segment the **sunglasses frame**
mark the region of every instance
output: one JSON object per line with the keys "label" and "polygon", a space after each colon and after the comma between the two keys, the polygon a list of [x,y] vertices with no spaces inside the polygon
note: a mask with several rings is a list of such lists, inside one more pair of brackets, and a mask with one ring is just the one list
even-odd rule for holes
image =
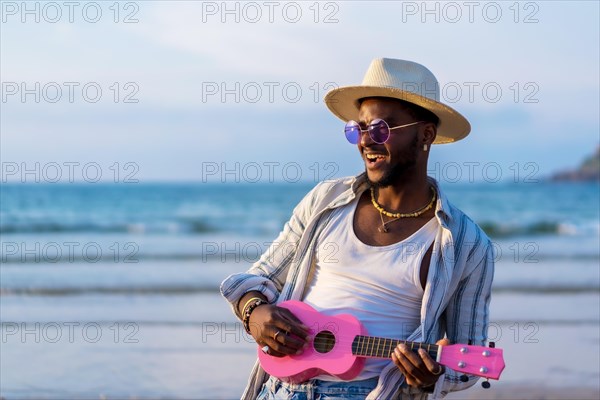
{"label": "sunglasses frame", "polygon": [[[349,120],[346,124],[344,128],[344,133],[348,141],[352,144],[358,144],[362,137],[362,133],[368,132],[371,139],[374,142],[378,144],[382,144],[386,143],[389,139],[392,130],[406,127],[416,125],[425,121],[419,121],[397,126],[390,128],[388,123],[382,119],[375,119],[368,125],[366,130],[363,130],[359,123],[353,120]],[[375,139],[372,132],[379,123],[383,122],[388,131],[387,137],[384,141],[380,142]],[[360,132],[356,142],[352,142],[348,137],[347,130],[348,128],[352,129],[357,127]]]}

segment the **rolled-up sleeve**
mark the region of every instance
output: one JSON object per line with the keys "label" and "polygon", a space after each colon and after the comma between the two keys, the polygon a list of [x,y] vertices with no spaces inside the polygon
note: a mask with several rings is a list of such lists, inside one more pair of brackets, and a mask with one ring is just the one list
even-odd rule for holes
{"label": "rolled-up sleeve", "polygon": [[240,318],[238,307],[238,301],[246,293],[250,291],[259,291],[272,303],[277,299],[284,285],[290,266],[294,260],[297,253],[298,244],[313,212],[317,194],[324,183],[318,183],[301,201],[294,209],[290,220],[286,222],[283,229],[276,239],[258,261],[254,263],[248,271],[230,275],[222,283],[220,289],[221,293],[230,304],[234,313]]}
{"label": "rolled-up sleeve", "polygon": [[[482,247],[475,252],[483,256],[478,263],[474,263],[475,267],[462,279],[446,311],[446,328],[447,336],[451,343],[467,343],[471,340],[474,345],[485,345],[489,321],[489,305],[491,297],[491,289],[494,272],[494,252],[492,244],[487,240],[482,243]],[[463,390],[477,383],[478,377],[470,375],[467,382],[462,382],[459,377],[464,374],[447,367],[446,372],[438,381],[434,395],[434,399],[439,395],[443,396],[450,392]]]}

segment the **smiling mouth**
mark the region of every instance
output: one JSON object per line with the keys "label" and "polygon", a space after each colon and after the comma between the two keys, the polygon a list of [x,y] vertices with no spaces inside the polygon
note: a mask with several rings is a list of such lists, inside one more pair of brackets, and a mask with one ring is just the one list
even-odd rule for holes
{"label": "smiling mouth", "polygon": [[385,159],[387,157],[381,154],[365,154],[365,157],[368,163],[373,164],[374,164]]}

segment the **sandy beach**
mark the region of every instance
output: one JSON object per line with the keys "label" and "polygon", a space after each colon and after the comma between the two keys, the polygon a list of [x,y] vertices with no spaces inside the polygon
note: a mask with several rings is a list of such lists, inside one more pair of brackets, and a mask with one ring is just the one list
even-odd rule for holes
{"label": "sandy beach", "polygon": [[[193,214],[187,221],[173,211],[172,199],[180,196],[180,208],[190,213],[190,191],[195,188],[160,187],[165,198],[148,205],[137,218],[146,222],[145,229],[125,230],[119,216],[114,217],[110,231],[87,220],[88,210],[80,200],[94,194],[84,187],[72,191],[72,209],[78,207],[87,232],[62,222],[60,232],[53,232],[16,232],[3,236],[4,240],[33,250],[35,243],[91,243],[105,251],[103,260],[87,263],[85,258],[51,262],[41,249],[40,262],[30,254],[24,263],[16,254],[0,267],[0,315],[1,321],[0,396],[9,399],[138,399],[239,399],[256,356],[256,346],[243,330],[219,292],[219,283],[229,274],[245,270],[255,260],[253,253],[273,238],[303,189],[295,191],[252,187],[252,196],[243,195],[247,189],[227,187],[239,201],[233,209],[251,208],[259,211],[243,220],[241,212],[232,225],[214,233],[205,225],[197,226]],[[495,240],[501,253],[497,261],[490,312],[489,339],[504,350],[506,367],[499,381],[492,381],[491,389],[485,391],[479,384],[466,391],[449,394],[449,399],[596,399],[600,397],[600,306],[597,225],[590,225],[587,215],[577,216],[570,226],[581,230],[581,234],[563,234],[559,223],[555,234],[532,233],[524,237],[515,235]],[[455,189],[454,199],[474,198],[485,190],[496,191],[488,196],[502,199],[508,205],[522,191],[521,187],[483,187]],[[587,196],[593,204],[593,187],[579,187],[579,191],[563,192],[574,198],[547,205],[533,216],[557,221],[562,213],[556,204],[574,204]],[[520,231],[536,226],[525,204],[513,219],[523,219]],[[130,210],[154,188],[141,186],[134,195],[129,190]],[[546,199],[556,189],[541,186],[522,199]],[[136,243],[136,253],[120,252],[121,259],[115,260],[114,244]],[[106,196],[94,206],[100,216],[111,207],[112,199]],[[478,219],[491,215],[487,206],[469,205]],[[207,203],[217,207],[221,189],[216,187]],[[15,194],[15,210],[20,210],[21,194]],[[286,196],[287,206],[278,205],[277,196]],[[505,217],[498,213],[496,225],[500,228]],[[182,233],[174,234],[169,224],[177,225]],[[260,204],[271,198],[270,211]],[[140,260],[134,263],[125,262],[125,256]],[[223,204],[221,212],[224,216],[230,207]],[[51,192],[41,191],[38,196],[50,196]],[[58,212],[58,221],[69,221]],[[249,207],[247,198],[257,200]],[[596,210],[591,203],[585,210]],[[159,219],[170,223],[155,224]],[[49,218],[48,227],[56,223]],[[214,217],[215,224],[223,219]]]}
{"label": "sandy beach", "polygon": [[[145,399],[234,399],[239,397],[256,356],[256,347],[232,316],[227,305],[216,293],[191,296],[166,296],[156,300],[152,306],[137,304],[135,299],[115,298],[111,303],[115,308],[114,317],[126,322],[132,315],[138,314],[137,330],[128,342],[123,334],[116,342],[114,328],[110,323],[100,324],[103,334],[97,342],[82,340],[76,327],[73,344],[64,337],[57,343],[36,343],[32,340],[22,342],[18,335],[7,336],[7,343],[3,343],[2,370],[3,393],[7,399],[59,399],[68,398]],[[507,366],[500,381],[491,381],[492,387],[486,391],[479,384],[466,391],[449,394],[449,399],[597,399],[600,392],[598,387],[600,338],[597,323],[539,323],[537,330],[512,323],[495,323],[497,347],[503,348]],[[36,318],[43,321],[42,314],[49,320],[56,319],[66,303],[56,298],[29,302],[26,307],[41,314]],[[73,320],[98,320],[93,304],[98,302],[98,297],[82,296],[77,307],[71,307],[70,316]],[[10,301],[3,301],[3,318],[12,319],[20,309]],[[165,314],[170,311],[171,323],[152,322],[153,314]],[[202,314],[202,321],[188,322],[181,318],[192,313]],[[573,308],[582,307],[578,302],[589,302],[583,298],[570,301]],[[576,338],[569,341],[568,352],[565,345],[566,338]],[[522,311],[527,308],[528,301],[522,301]],[[39,382],[39,390],[28,382]],[[60,361],[60,370],[54,367],[56,361]],[[121,328],[122,334],[132,333]]]}

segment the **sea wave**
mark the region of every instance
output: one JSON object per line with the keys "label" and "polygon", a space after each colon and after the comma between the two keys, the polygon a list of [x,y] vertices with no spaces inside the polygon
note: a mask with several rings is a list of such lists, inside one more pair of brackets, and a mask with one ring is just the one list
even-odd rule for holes
{"label": "sea wave", "polygon": [[47,222],[11,223],[0,224],[0,234],[36,234],[59,233],[98,233],[102,234],[113,233],[146,234],[174,234],[178,233],[195,234],[213,233],[219,230],[217,228],[206,222],[198,220],[181,220],[179,221],[170,221],[159,223],[129,222],[130,223],[114,222],[109,224],[91,223],[81,223]]}
{"label": "sea wave", "polygon": [[215,293],[219,293],[219,286],[213,286],[175,285],[151,285],[147,286],[100,286],[78,287],[69,286],[59,287],[24,287],[0,288],[0,296],[18,295],[35,296],[71,296],[91,294],[118,295],[179,295],[188,294]]}
{"label": "sea wave", "polygon": [[[96,254],[93,247],[90,254],[82,251],[68,252],[66,246],[61,253],[51,253],[51,251],[40,248],[34,251],[35,246],[31,245],[31,250],[26,252],[27,244],[22,245],[23,250],[13,251],[4,242],[0,256],[0,264],[8,266],[47,265],[74,265],[81,264],[92,265],[119,264],[130,265],[156,262],[160,263],[175,262],[196,262],[200,265],[207,263],[233,264],[248,265],[257,262],[263,254],[267,254],[269,242],[249,242],[241,245],[210,242],[205,252],[186,249],[174,253],[166,252],[148,252],[140,251],[140,247],[127,248],[120,254],[115,252],[113,248]],[[600,254],[592,250],[573,253],[559,250],[547,252],[530,249],[522,254],[522,262],[537,264],[548,261],[553,262],[565,261],[580,262],[600,262]],[[499,262],[503,261],[514,262],[515,256],[515,250],[505,250],[497,255],[495,261]]]}
{"label": "sea wave", "polygon": [[89,256],[82,252],[71,254],[66,253],[57,255],[53,254],[52,255],[46,254],[42,251],[35,253],[29,253],[19,252],[16,254],[4,254],[0,255],[1,264],[37,265],[44,264],[95,264],[112,263],[135,264],[154,261],[162,262],[167,261],[196,261],[200,263],[204,263],[214,261],[225,263],[253,263],[259,260],[260,256],[267,248],[262,249],[258,247],[258,243],[254,246],[235,251],[229,250],[215,252],[199,253],[153,253],[125,252],[118,256],[113,252],[107,252],[99,255],[95,254]]}
{"label": "sea wave", "polygon": [[[73,286],[5,287],[0,288],[0,296],[73,296],[94,294],[95,295],[189,295],[210,293],[219,294],[219,285],[164,284],[166,285],[134,285],[112,286]],[[600,285],[592,283],[557,283],[550,285],[496,285],[492,288],[494,293],[559,294],[570,294],[599,293]]]}
{"label": "sea wave", "polygon": [[596,225],[584,225],[582,224],[578,225],[571,223],[547,221],[541,221],[530,223],[518,224],[514,224],[485,221],[478,224],[491,238],[506,238],[527,236],[532,237],[548,235],[554,235],[561,236],[566,235],[571,236],[591,234],[598,235],[600,228]]}
{"label": "sea wave", "polygon": [[[30,265],[57,265],[94,264],[98,265],[114,263],[121,263],[125,265],[138,264],[145,262],[167,262],[172,261],[176,262],[185,261],[202,263],[215,262],[226,264],[252,264],[258,261],[263,254],[268,251],[267,243],[250,242],[235,249],[235,243],[229,246],[225,245],[214,249],[210,246],[206,246],[209,251],[205,252],[151,253],[145,253],[132,250],[119,255],[112,251],[106,251],[102,254],[87,255],[82,252],[51,254],[38,249],[37,253],[20,251],[15,253],[6,252],[0,255],[0,264],[25,266]],[[537,264],[548,261],[554,262],[563,261],[583,262],[588,261],[600,262],[600,255],[596,253],[543,253],[537,252],[523,255],[524,262],[529,262],[533,264]],[[503,261],[514,262],[514,252],[507,251],[500,256],[496,256],[495,262]]]}
{"label": "sea wave", "polygon": [[[183,218],[175,220],[144,222],[126,222],[116,221],[105,223],[91,222],[75,223],[51,221],[43,222],[12,222],[0,224],[0,234],[4,235],[15,234],[25,234],[29,235],[58,233],[95,234],[112,234],[151,235],[155,234],[178,235],[202,235],[211,234],[216,232],[225,233],[268,234],[275,236],[281,227],[282,222],[278,220],[256,222],[240,220],[235,224],[220,223],[198,218]],[[600,225],[596,223],[578,224],[570,222],[542,221],[527,223],[508,223],[496,221],[479,221],[479,226],[492,238],[502,239],[516,237],[600,235]]]}

